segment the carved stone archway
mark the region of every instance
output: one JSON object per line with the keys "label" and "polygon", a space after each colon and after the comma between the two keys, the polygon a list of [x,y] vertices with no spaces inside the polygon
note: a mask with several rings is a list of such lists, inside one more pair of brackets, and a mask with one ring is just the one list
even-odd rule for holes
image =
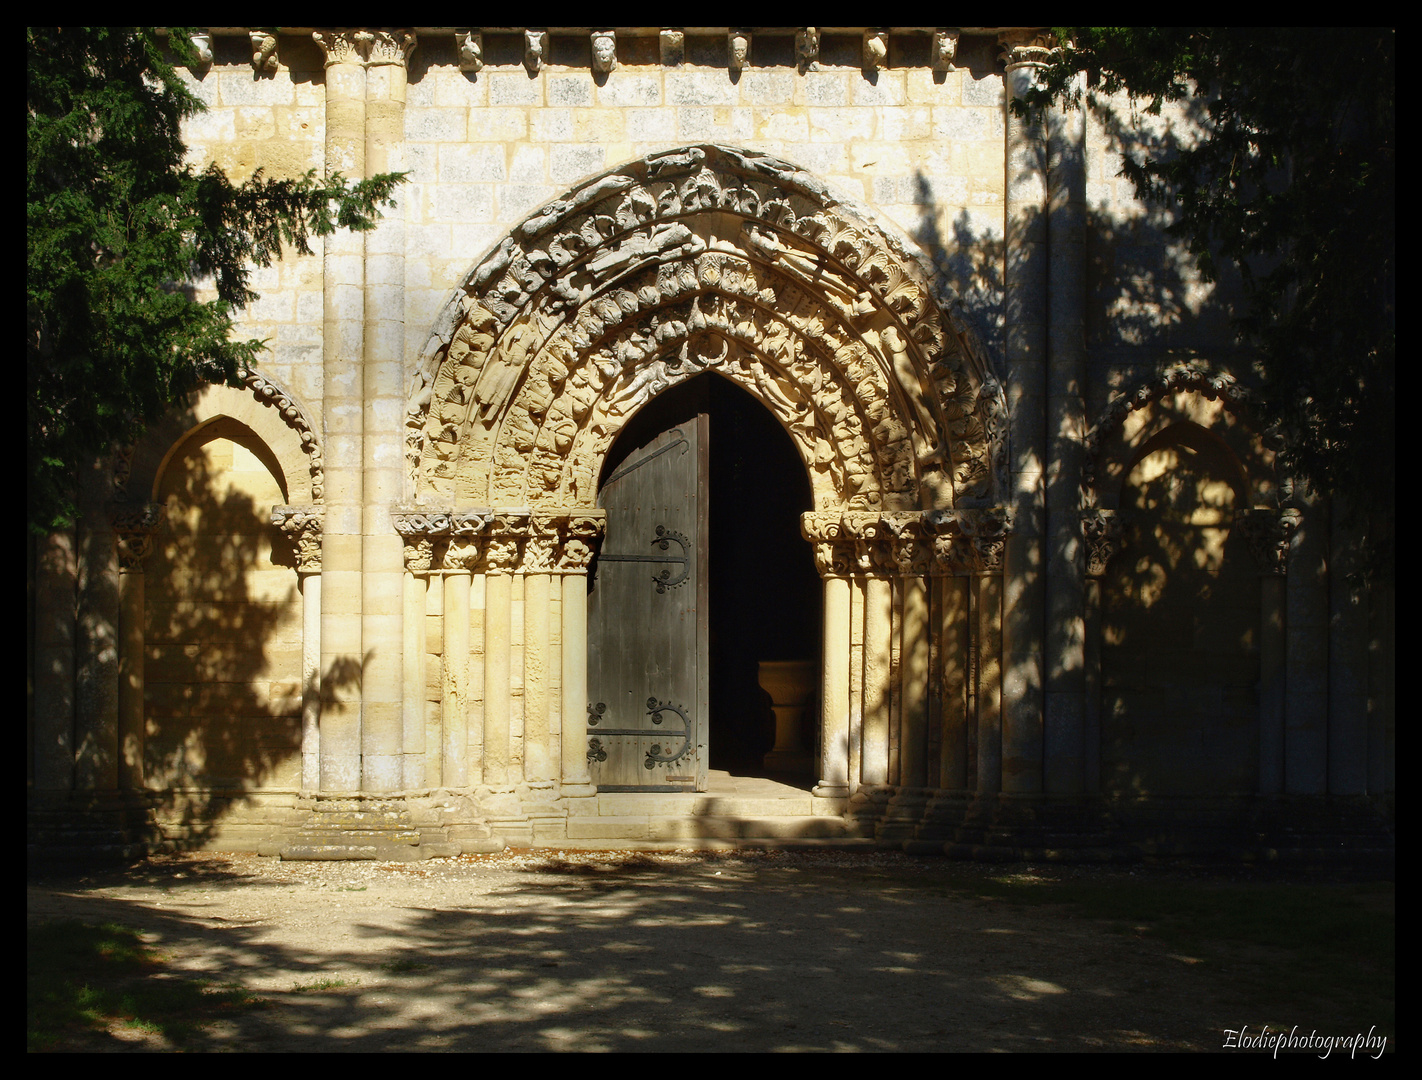
{"label": "carved stone archway", "polygon": [[953,323],[934,299],[928,276],[906,249],[793,165],[749,151],[702,145],[646,158],[598,177],[527,218],[454,290],[421,357],[407,411],[407,452],[417,501],[455,504],[592,506],[598,466],[624,422],[653,392],[712,368],[760,398],[791,434],[811,474],[816,509],[929,509],[990,505],[999,485],[994,450],[1005,413],[1000,390],[966,329]]}
{"label": "carved stone archway", "polygon": [[[424,685],[423,612],[443,604],[442,764],[426,754],[426,783],[515,788],[551,784],[565,795],[589,791],[582,741],[573,734],[585,705],[583,574],[600,526],[596,485],[612,441],[642,404],[664,389],[709,370],[729,379],[758,399],[788,432],[809,475],[814,507],[803,523],[825,582],[822,796],[842,798],[864,787],[917,786],[949,774],[928,766],[931,610],[945,589],[930,585],[930,575],[959,575],[949,606],[966,634],[967,577],[1001,573],[997,563],[974,554],[988,513],[994,536],[1007,526],[995,510],[1005,486],[1005,406],[1002,392],[973,336],[938,304],[929,274],[904,245],[790,163],[750,151],[706,145],[656,154],[601,175],[529,216],[467,275],[446,304],[417,366],[406,407],[407,508],[395,517],[406,544],[407,711],[413,712]],[[524,645],[503,648],[522,598]],[[557,647],[545,619],[551,597],[563,623]],[[525,675],[512,712],[505,694]],[[429,586],[442,578],[442,599],[427,600]]]}

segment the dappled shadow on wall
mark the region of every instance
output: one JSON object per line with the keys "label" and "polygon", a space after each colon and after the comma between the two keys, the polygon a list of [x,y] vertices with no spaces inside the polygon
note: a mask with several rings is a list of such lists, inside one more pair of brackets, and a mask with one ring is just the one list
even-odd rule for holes
{"label": "dappled shadow on wall", "polygon": [[1248,505],[1244,472],[1221,440],[1195,424],[1180,422],[1143,445],[1124,481],[1119,506],[1123,529],[1121,549],[1108,566],[1102,593],[1102,784],[1105,791],[1123,794],[1222,794],[1254,791],[1257,785],[1260,586],[1246,539],[1233,527],[1234,511]]}
{"label": "dappled shadow on wall", "polygon": [[166,510],[166,524],[145,567],[145,783],[149,790],[161,792],[160,819],[200,844],[228,808],[262,790],[294,791],[300,787],[300,731],[302,688],[302,608],[291,543],[270,521],[270,507],[286,501],[272,453],[248,427],[223,417],[192,432],[170,457],[155,494]]}

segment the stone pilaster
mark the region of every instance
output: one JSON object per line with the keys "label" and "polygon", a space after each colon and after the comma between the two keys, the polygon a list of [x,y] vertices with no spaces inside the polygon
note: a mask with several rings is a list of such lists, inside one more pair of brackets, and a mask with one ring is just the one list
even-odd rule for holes
{"label": "stone pilaster", "polygon": [[1039,119],[1016,116],[1010,105],[1035,85],[1038,69],[1047,57],[1042,43],[1032,36],[1014,34],[1003,37],[1008,95],[1006,121],[1006,394],[1011,410],[1009,480],[1015,528],[1007,544],[1003,606],[1003,641],[1002,790],[1013,794],[1041,791],[1044,701],[1043,655],[1045,644],[1046,584],[1045,468],[1049,453],[1047,434],[1047,332],[1049,281],[1047,218],[1046,140]]}
{"label": "stone pilaster", "polygon": [[119,564],[119,671],[118,704],[119,780],[121,788],[140,791],[144,785],[145,701],[144,642],[145,583],[143,561],[151,553],[155,534],[163,524],[163,508],[155,504],[120,509],[113,513],[113,524]]}
{"label": "stone pilaster", "polygon": [[272,522],[292,541],[302,601],[302,790],[304,794],[316,793],[320,787],[321,601],[322,507],[278,505],[272,508]]}

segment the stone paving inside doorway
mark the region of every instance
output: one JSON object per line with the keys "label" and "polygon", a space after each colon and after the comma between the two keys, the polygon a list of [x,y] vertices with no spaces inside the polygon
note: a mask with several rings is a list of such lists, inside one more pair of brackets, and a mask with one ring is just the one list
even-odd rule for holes
{"label": "stone paving inside doorway", "polygon": [[[182,855],[99,876],[30,882],[29,921],[68,918],[135,926],[166,955],[174,972],[240,985],[271,1004],[210,1026],[189,1047],[214,1050],[411,1051],[1057,1050],[1218,1048],[1221,1028],[1240,1021],[1241,1001],[1224,979],[1155,942],[1053,909],[1016,907],[979,897],[963,884],[1004,870],[887,853],[743,851],[731,854],[540,851],[407,863],[289,863],[248,855]],[[157,1037],[118,1032],[94,1038],[92,1049],[162,1049]],[[1125,874],[1129,871],[1053,869],[1052,874]]]}

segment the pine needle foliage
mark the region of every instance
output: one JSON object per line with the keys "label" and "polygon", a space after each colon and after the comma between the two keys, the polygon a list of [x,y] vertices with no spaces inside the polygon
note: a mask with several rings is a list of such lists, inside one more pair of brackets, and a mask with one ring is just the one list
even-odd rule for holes
{"label": "pine needle foliage", "polygon": [[[1279,428],[1284,468],[1316,491],[1340,496],[1364,524],[1375,572],[1392,573],[1395,503],[1395,28],[1068,27],[1055,30],[1062,51],[1018,110],[1040,108],[1052,101],[1087,107],[1120,124],[1119,110],[1158,115],[1165,103],[1190,102],[1200,107],[1198,139],[1125,150],[1121,170],[1142,200],[1166,208],[1207,280],[1215,280],[1226,261],[1241,272],[1249,300],[1237,329],[1258,352],[1264,415]],[[1075,75],[1086,72],[1085,91]]]}
{"label": "pine needle foliage", "polygon": [[[36,532],[65,527],[75,519],[75,481],[81,466],[137,434],[194,390],[210,381],[237,385],[263,348],[261,341],[233,339],[234,315],[259,297],[250,284],[252,268],[268,266],[285,252],[312,254],[311,240],[339,229],[372,229],[404,175],[388,174],[353,183],[339,176],[277,179],[258,173],[236,185],[215,165],[200,171],[188,164],[181,123],[206,107],[185,85],[173,63],[194,63],[188,31],[177,28],[162,36],[152,28],[29,27],[27,31],[27,406],[28,523]],[[200,286],[216,292],[216,299],[198,300]]]}

